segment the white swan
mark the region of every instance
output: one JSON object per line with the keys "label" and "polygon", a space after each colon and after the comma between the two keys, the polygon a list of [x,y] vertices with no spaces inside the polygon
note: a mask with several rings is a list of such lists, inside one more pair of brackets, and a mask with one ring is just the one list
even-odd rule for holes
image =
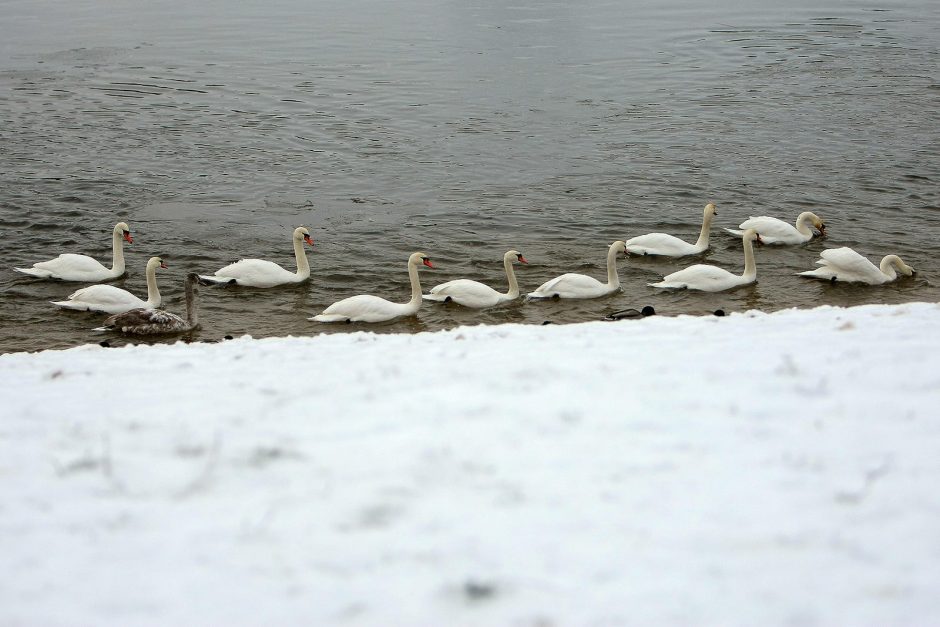
{"label": "white swan", "polygon": [[664,288],[684,288],[710,292],[717,292],[752,283],[756,281],[756,267],[753,249],[753,242],[762,243],[762,236],[753,229],[749,229],[744,232],[742,239],[744,247],[745,261],[745,266],[743,274],[739,276],[715,266],[700,264],[694,265],[666,276],[661,282],[648,284],[653,287]]}
{"label": "white swan", "polygon": [[69,296],[68,300],[51,302],[56,306],[67,309],[115,314],[138,308],[154,308],[159,306],[162,300],[156,281],[156,268],[168,268],[160,257],[152,257],[148,262],[146,269],[146,276],[148,296],[147,301],[143,301],[126,290],[110,285],[94,285],[76,291]]}
{"label": "white swan", "polygon": [[112,268],[108,268],[90,256],[70,253],[62,254],[51,260],[36,263],[30,268],[13,268],[17,271],[37,278],[89,282],[110,280],[122,276],[125,272],[125,263],[123,251],[123,242],[134,243],[127,223],[120,222],[113,227],[112,240],[112,249],[113,253]]}
{"label": "white swan", "polygon": [[478,309],[490,307],[517,299],[520,294],[518,285],[513,268],[513,260],[524,264],[528,263],[522,254],[515,250],[510,250],[502,257],[510,289],[504,294],[480,282],[467,279],[457,279],[436,286],[430,290],[430,294],[424,295],[423,299],[440,302],[446,302],[451,301],[464,306]]}
{"label": "white swan", "polygon": [[586,275],[572,273],[568,273],[547,281],[526,296],[532,299],[556,298],[577,299],[585,299],[601,297],[620,290],[620,283],[616,263],[618,254],[625,252],[625,242],[617,241],[610,245],[607,256],[607,266],[608,280],[606,284]]}
{"label": "white swan", "polygon": [[131,335],[154,335],[184,333],[197,329],[199,325],[196,307],[196,293],[195,284],[202,281],[196,273],[188,273],[184,286],[186,309],[186,318],[163,310],[155,309],[136,308],[125,312],[113,315],[105,320],[103,326],[93,329],[97,331],[115,331]]}
{"label": "white swan", "polygon": [[802,276],[832,281],[865,283],[871,285],[878,285],[896,280],[899,272],[907,276],[911,276],[915,273],[914,269],[906,264],[896,255],[888,255],[883,258],[880,264],[880,268],[852,249],[847,247],[823,250],[820,254],[821,258],[815,264],[822,266],[813,270],[798,273]]}
{"label": "white swan", "polygon": [[708,249],[711,224],[717,213],[716,207],[712,202],[704,207],[703,221],[699,237],[695,244],[691,244],[675,236],[663,233],[652,233],[632,238],[626,241],[626,249],[628,253],[639,255],[652,255],[672,257],[679,257],[701,253]]}
{"label": "white swan", "polygon": [[729,233],[739,237],[748,229],[754,229],[759,233],[764,244],[800,244],[810,241],[814,235],[810,225],[819,230],[820,235],[825,235],[825,225],[817,215],[811,212],[803,212],[797,218],[794,226],[776,218],[764,216],[751,217],[739,225],[740,230],[724,229]]}
{"label": "white swan", "polygon": [[293,232],[292,238],[297,267],[297,272],[291,272],[270,261],[258,259],[243,259],[217,270],[213,275],[200,275],[204,281],[219,284],[235,284],[252,287],[267,288],[290,283],[299,283],[307,280],[310,275],[310,267],[303,248],[304,242],[312,246],[313,242],[308,230],[304,227],[298,227]]}
{"label": "white swan", "polygon": [[416,252],[409,256],[408,265],[408,270],[412,291],[412,295],[410,301],[404,304],[394,303],[379,297],[371,295],[359,295],[347,298],[331,305],[320,314],[308,319],[320,322],[382,322],[405,316],[417,314],[422,301],[422,293],[418,273],[418,266],[422,264],[430,268],[434,267],[426,254],[422,252]]}

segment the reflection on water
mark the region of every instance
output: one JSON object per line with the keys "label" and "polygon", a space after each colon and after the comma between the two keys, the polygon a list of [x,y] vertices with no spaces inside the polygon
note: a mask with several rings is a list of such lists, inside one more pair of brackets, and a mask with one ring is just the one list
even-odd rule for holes
{"label": "reflection on water", "polygon": [[[202,288],[202,340],[230,335],[296,335],[357,329],[414,332],[474,323],[591,321],[617,309],[653,304],[663,314],[940,299],[936,286],[940,164],[938,7],[933,2],[891,3],[876,9],[810,3],[707,9],[677,0],[638,8],[627,3],[456,3],[423,1],[334,3],[285,0],[273,4],[96,2],[83,0],[65,5],[0,0],[6,18],[0,26],[0,230],[4,252],[0,280],[0,351],[64,347],[101,339],[90,331],[98,317],[54,310],[47,301],[61,299],[78,286],[20,278],[10,268],[75,250],[110,259],[109,229],[121,218],[131,223],[137,241],[127,250],[129,277],[115,284],[143,294],[145,259],[159,252],[171,266],[159,276],[169,309],[182,310],[182,280],[188,270],[211,271],[243,256],[266,258],[293,268],[289,231],[303,223],[314,233],[311,284],[271,290]],[[418,318],[385,325],[328,327],[305,320],[335,300],[361,292],[405,301],[409,292],[405,264],[409,252],[425,249],[440,269],[421,273],[426,286],[463,276],[506,289],[501,254],[516,247],[532,262],[517,271],[523,292],[567,270],[603,277],[608,243],[656,230],[695,240],[707,201],[719,205],[712,249],[699,260],[621,260],[622,294],[589,302],[520,303],[479,313],[450,305],[425,305]],[[739,242],[719,231],[754,214],[792,219],[808,208],[824,216],[830,236],[799,247],[757,250],[759,284],[723,294],[660,293],[645,285],[686,264],[705,260],[739,272],[744,262]],[[825,247],[849,245],[875,260],[893,251],[921,272],[914,278],[877,288],[830,285],[797,278]]]}

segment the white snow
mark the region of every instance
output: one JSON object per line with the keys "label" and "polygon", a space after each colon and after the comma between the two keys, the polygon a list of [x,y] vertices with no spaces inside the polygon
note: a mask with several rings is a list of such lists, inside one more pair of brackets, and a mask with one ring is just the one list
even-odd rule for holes
{"label": "white snow", "polygon": [[484,326],[413,335],[335,334],[310,338],[240,339],[218,344],[97,347],[0,356],[0,625],[923,625],[940,623],[940,305],[911,304],[698,318],[682,317],[559,326]]}

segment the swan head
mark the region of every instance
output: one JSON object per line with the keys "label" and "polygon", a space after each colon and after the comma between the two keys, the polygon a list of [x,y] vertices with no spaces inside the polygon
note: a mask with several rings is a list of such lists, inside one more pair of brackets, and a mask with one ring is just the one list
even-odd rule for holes
{"label": "swan head", "polygon": [[714,217],[718,215],[716,205],[713,203],[707,203],[704,208],[704,215],[705,219],[709,219]]}
{"label": "swan head", "polygon": [[759,245],[763,245],[763,241],[760,236],[755,229],[747,229],[743,234],[742,238],[746,242],[755,242]]}
{"label": "swan head", "polygon": [[509,250],[504,256],[504,260],[511,260],[514,258],[521,263],[525,264],[529,263],[527,261],[521,253],[515,250]]}
{"label": "swan head", "polygon": [[147,271],[155,271],[157,267],[165,269],[168,267],[162,258],[158,257],[153,257],[148,260]]}
{"label": "swan head", "polygon": [[624,241],[619,240],[610,245],[610,250],[617,254],[622,253],[626,254],[626,245]]}
{"label": "swan head", "polygon": [[128,224],[124,222],[120,222],[114,226],[113,231],[115,235],[121,237],[125,241],[129,243],[133,243],[133,240]]}
{"label": "swan head", "polygon": [[798,217],[797,222],[811,225],[819,231],[820,235],[825,235],[825,230],[826,228],[824,223],[814,212],[803,212]]}
{"label": "swan head", "polygon": [[882,271],[884,271],[886,266],[893,266],[897,271],[906,276],[913,276],[916,272],[912,267],[903,262],[899,256],[895,255],[887,255],[881,263]]}
{"label": "swan head", "polygon": [[414,252],[409,258],[409,265],[419,266],[419,264],[433,269],[434,267],[429,257],[426,253],[420,252]]}
{"label": "swan head", "polygon": [[305,227],[299,227],[294,230],[293,235],[293,240],[302,240],[313,247],[314,243],[308,229]]}

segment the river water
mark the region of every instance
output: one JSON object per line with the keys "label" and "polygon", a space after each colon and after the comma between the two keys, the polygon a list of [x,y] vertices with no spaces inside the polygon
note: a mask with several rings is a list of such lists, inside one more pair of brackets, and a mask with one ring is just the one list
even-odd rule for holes
{"label": "river water", "polygon": [[[299,335],[363,329],[411,332],[479,323],[592,321],[620,308],[653,305],[661,315],[938,299],[940,187],[940,2],[759,1],[708,7],[692,0],[583,2],[410,0],[115,1],[0,0],[0,350],[5,352],[70,346],[103,339],[90,331],[102,317],[54,309],[47,301],[64,298],[81,284],[35,281],[10,269],[67,252],[85,252],[110,262],[110,229],[120,219],[130,223],[136,242],[127,249],[129,276],[115,283],[143,296],[146,258],[163,254],[171,268],[158,274],[167,309],[182,312],[182,278],[190,270],[210,272],[240,257],[267,258],[294,269],[289,232],[300,224],[311,228],[310,283],[275,290],[202,288],[200,340],[233,335]],[[517,247],[531,263],[516,272],[524,292],[565,271],[603,276],[608,243],[657,230],[695,240],[706,202],[718,204],[716,227],[733,227],[750,215],[775,215],[791,221],[803,210],[815,210],[827,223],[829,236],[800,247],[765,247],[757,250],[758,284],[718,295],[658,292],[645,284],[696,260],[627,259],[619,262],[623,293],[594,301],[521,303],[482,312],[426,303],[417,317],[383,325],[319,325],[306,318],[349,294],[372,293],[405,302],[410,294],[404,262],[415,249],[429,253],[438,270],[421,272],[425,288],[452,278],[475,278],[505,290],[501,254]],[[919,271],[916,277],[878,288],[824,284],[793,276],[812,267],[820,249],[848,245],[876,261],[897,252]],[[743,263],[740,242],[714,228],[712,250],[702,259],[740,273]]]}

